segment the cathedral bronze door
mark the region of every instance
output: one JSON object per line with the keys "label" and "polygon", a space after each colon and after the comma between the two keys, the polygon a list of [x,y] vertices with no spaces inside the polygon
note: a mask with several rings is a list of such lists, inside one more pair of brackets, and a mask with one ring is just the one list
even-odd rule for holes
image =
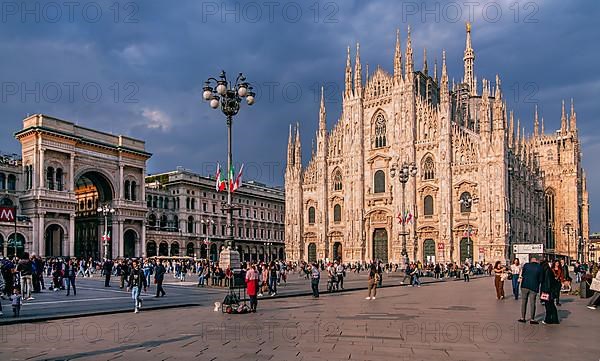
{"label": "cathedral bronze door", "polygon": [[378,260],[384,263],[388,263],[388,237],[386,229],[381,228],[374,230],[373,239],[373,260]]}
{"label": "cathedral bronze door", "polygon": [[335,242],[333,248],[333,260],[336,261],[342,261],[342,244],[339,242]]}
{"label": "cathedral bronze door", "polygon": [[461,239],[460,244],[460,262],[463,263],[467,260],[472,263],[473,253],[473,244],[472,239],[466,237]]}
{"label": "cathedral bronze door", "polygon": [[435,261],[435,241],[431,239],[428,239],[423,242],[423,261],[429,263],[434,263]]}
{"label": "cathedral bronze door", "polygon": [[316,248],[316,244],[314,243],[310,243],[308,246],[308,262],[310,263],[315,262],[317,261]]}

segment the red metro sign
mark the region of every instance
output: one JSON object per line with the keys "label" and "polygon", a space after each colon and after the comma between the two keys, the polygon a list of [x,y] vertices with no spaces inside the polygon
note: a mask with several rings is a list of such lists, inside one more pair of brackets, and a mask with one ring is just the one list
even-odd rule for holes
{"label": "red metro sign", "polygon": [[14,222],[16,216],[14,207],[0,207],[0,222]]}

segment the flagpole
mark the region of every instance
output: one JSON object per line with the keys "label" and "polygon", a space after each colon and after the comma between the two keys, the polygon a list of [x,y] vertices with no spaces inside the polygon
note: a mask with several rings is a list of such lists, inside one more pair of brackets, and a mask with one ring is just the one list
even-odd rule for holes
{"label": "flagpole", "polygon": [[[13,239],[14,243],[14,254],[16,257],[17,253],[17,210],[18,205],[15,205],[14,208],[14,235]],[[6,251],[5,255],[8,256]],[[7,243],[9,242],[4,242]]]}
{"label": "flagpole", "polygon": [[228,143],[228,178],[230,178],[228,183],[227,192],[227,237],[226,246],[233,250],[234,248],[233,230],[232,219],[232,198],[231,189],[233,180],[231,172],[232,166],[232,116],[227,114]]}

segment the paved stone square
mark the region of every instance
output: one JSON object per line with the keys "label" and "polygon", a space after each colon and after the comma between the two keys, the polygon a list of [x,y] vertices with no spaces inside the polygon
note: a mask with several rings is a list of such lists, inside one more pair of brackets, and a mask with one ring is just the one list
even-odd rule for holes
{"label": "paved stone square", "polygon": [[[42,359],[137,360],[193,359],[206,360],[464,360],[546,360],[550,358],[580,360],[597,360],[600,356],[597,340],[600,330],[599,313],[585,308],[585,300],[566,295],[559,310],[561,325],[525,325],[517,323],[520,303],[512,299],[496,301],[491,278],[480,278],[469,283],[449,282],[426,285],[420,288],[398,287],[380,289],[376,300],[365,300],[365,290],[320,296],[317,300],[307,296],[260,300],[257,314],[228,315],[213,311],[213,305],[161,310],[146,310],[138,314],[128,313],[15,325],[0,326],[0,360]],[[538,319],[543,318],[543,307],[538,304]]]}
{"label": "paved stone square", "polygon": [[[103,287],[103,279],[97,276],[89,278],[82,277],[76,278],[77,296],[66,296],[66,291],[62,290],[57,292],[46,290],[33,295],[35,299],[24,303],[21,312],[21,317],[17,319],[10,317],[10,300],[1,301],[6,311],[4,317],[0,317],[0,324],[20,323],[71,317],[87,316],[128,311],[132,309],[133,305],[130,293],[123,289],[119,289],[119,279],[113,277],[110,288]],[[197,275],[191,275],[182,283],[171,274],[167,274],[164,286],[167,293],[167,297],[155,298],[156,286],[150,283],[147,293],[142,293],[141,297],[144,301],[146,308],[158,309],[187,306],[200,306],[212,304],[216,300],[222,300],[227,292],[223,287],[197,287]],[[308,280],[296,273],[289,273],[287,283],[282,282],[278,287],[276,297],[286,297],[310,294],[310,284]],[[367,282],[367,274],[363,272],[359,274],[349,272],[344,282],[345,289],[355,289],[364,288]],[[391,272],[384,275],[383,286],[389,286],[400,285],[405,273],[399,272]],[[320,285],[321,292],[325,292],[328,284],[324,279]],[[436,282],[432,278],[423,277],[422,282]],[[266,293],[263,298],[273,298]]]}

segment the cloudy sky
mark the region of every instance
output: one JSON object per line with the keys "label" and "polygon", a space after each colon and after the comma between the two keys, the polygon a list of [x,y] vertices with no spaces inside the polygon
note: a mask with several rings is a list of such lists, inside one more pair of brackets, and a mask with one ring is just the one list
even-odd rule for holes
{"label": "cloudy sky", "polygon": [[588,1],[457,1],[296,1],[152,1],[4,1],[0,9],[0,99],[1,103],[0,152],[20,154],[20,148],[12,134],[21,127],[23,118],[32,113],[44,113],[89,127],[144,139],[152,156],[148,168],[151,174],[181,166],[206,174],[213,173],[215,160],[225,160],[226,132],[224,117],[201,101],[203,81],[224,69],[232,75],[242,71],[257,88],[258,101],[251,109],[244,105],[234,123],[234,155],[236,163],[246,162],[246,177],[281,186],[289,123],[300,121],[305,160],[310,152],[311,136],[316,130],[318,115],[318,88],[325,85],[329,128],[340,114],[346,47],[360,41],[363,67],[391,69],[396,27],[400,29],[405,46],[406,26],[411,25],[416,65],[422,64],[422,49],[426,46],[430,68],[446,49],[450,78],[461,79],[463,54],[466,21],[473,21],[473,44],[476,54],[475,69],[479,79],[500,76],[510,106],[531,134],[534,106],[538,104],[548,132],[560,126],[560,100],[575,98],[591,201],[592,230],[600,230],[600,209],[593,207],[600,199],[600,164],[592,160],[599,152],[600,125],[595,122],[600,110],[600,72],[598,65],[600,32],[595,20],[600,14],[600,3]]}

